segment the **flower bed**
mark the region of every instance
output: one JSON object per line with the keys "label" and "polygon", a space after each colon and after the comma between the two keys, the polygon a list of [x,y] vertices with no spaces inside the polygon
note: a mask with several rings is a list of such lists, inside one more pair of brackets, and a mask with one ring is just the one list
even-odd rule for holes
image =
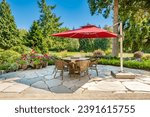
{"label": "flower bed", "polygon": [[30,67],[34,69],[38,69],[48,66],[48,62],[53,58],[48,54],[43,54],[45,55],[37,53],[36,51],[32,50],[31,53],[27,54],[22,54],[22,56],[20,60],[19,61],[20,68],[24,69],[28,69],[26,68]]}

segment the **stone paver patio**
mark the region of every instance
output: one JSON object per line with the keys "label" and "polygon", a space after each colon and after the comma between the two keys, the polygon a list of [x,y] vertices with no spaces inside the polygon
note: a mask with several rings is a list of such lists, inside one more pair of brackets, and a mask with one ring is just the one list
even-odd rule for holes
{"label": "stone paver patio", "polygon": [[91,79],[89,80],[87,76],[82,77],[80,82],[78,78],[70,77],[69,77],[68,73],[64,73],[64,80],[61,80],[61,78],[58,73],[57,76],[54,80],[52,73],[54,68],[54,66],[49,66],[46,68],[34,70],[30,70],[13,72],[0,75],[0,99],[150,99],[150,71],[148,71],[133,69],[125,68],[125,71],[131,72],[135,74],[137,78],[133,79],[116,79],[112,77],[110,73],[112,70],[115,71],[119,71],[119,67],[104,65],[98,65],[99,75],[100,76],[96,76],[96,72],[94,71],[88,70],[91,75]]}

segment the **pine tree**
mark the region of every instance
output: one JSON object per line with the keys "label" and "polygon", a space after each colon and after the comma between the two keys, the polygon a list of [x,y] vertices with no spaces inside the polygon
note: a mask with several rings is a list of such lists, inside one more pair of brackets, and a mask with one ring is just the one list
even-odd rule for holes
{"label": "pine tree", "polygon": [[43,39],[44,41],[41,28],[39,25],[39,22],[38,21],[34,21],[32,26],[31,27],[29,31],[28,40],[27,38],[28,42],[28,46],[36,50],[37,52],[46,53],[47,52]]}
{"label": "pine tree", "polygon": [[62,24],[62,23],[59,22],[60,18],[61,17],[56,17],[56,16],[53,12],[52,14],[52,10],[57,6],[49,6],[46,4],[46,0],[40,0],[42,1],[38,1],[38,3],[40,10],[40,17],[39,21],[41,28],[42,26],[43,32],[43,36],[46,38],[50,36],[50,34],[52,34],[56,32],[57,32],[57,31]]}
{"label": "pine tree", "polygon": [[15,45],[17,45],[19,42],[18,35],[19,37],[19,32],[15,23],[13,15],[12,15],[10,7],[6,1],[7,0],[2,0],[2,2],[0,4],[0,47],[4,49],[8,49]]}

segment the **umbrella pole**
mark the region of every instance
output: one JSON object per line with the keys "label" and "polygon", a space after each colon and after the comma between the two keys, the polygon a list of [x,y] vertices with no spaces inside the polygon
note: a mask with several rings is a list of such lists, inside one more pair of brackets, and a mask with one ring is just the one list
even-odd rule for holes
{"label": "umbrella pole", "polygon": [[122,26],[122,22],[120,22],[120,36],[121,34],[120,41],[120,69],[122,73],[123,71],[123,37]]}

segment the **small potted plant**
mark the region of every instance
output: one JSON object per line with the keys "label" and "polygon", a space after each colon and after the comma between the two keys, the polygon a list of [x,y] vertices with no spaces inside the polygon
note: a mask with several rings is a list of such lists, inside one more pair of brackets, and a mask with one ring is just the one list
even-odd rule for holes
{"label": "small potted plant", "polygon": [[42,60],[38,58],[34,58],[36,59],[33,59],[32,63],[34,68],[37,69],[43,68],[42,67]]}
{"label": "small potted plant", "polygon": [[48,62],[50,57],[48,54],[44,54],[42,58],[42,65],[43,67],[47,67],[48,66]]}
{"label": "small potted plant", "polygon": [[20,68],[24,70],[26,70],[28,67],[28,61],[27,60],[23,60],[23,59],[19,61]]}

